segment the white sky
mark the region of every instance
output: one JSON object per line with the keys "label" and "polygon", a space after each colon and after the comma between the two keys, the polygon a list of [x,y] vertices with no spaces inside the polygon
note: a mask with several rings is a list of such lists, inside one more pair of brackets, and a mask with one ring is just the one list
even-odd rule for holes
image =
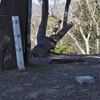
{"label": "white sky", "polygon": [[34,2],[38,3],[38,1],[36,0],[32,0],[32,2]]}
{"label": "white sky", "polygon": [[[38,0],[32,0],[32,2],[39,3]],[[50,3],[53,3],[53,1],[49,0]],[[63,1],[64,0],[62,0],[62,1]]]}
{"label": "white sky", "polygon": [[[38,3],[38,1],[36,0],[32,0],[32,2]],[[52,1],[48,1],[52,4],[54,2]],[[0,1],[1,3],[1,0]],[[64,0],[62,0],[62,1],[63,1]]]}
{"label": "white sky", "polygon": [[[38,1],[36,0],[32,0],[32,2],[34,2],[38,3]],[[1,0],[0,1],[1,3]]]}

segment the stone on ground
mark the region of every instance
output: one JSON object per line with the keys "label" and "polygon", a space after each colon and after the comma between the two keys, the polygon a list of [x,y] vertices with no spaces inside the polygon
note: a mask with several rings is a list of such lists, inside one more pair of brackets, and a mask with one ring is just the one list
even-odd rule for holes
{"label": "stone on ground", "polygon": [[82,84],[87,83],[85,84],[90,84],[95,83],[95,79],[93,77],[89,76],[76,76],[75,81],[76,79],[76,82],[82,85]]}

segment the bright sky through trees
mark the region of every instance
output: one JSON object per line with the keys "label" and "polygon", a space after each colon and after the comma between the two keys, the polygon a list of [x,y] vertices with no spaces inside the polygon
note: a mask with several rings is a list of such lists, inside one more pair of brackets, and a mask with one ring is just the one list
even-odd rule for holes
{"label": "bright sky through trees", "polygon": [[[32,0],[32,2],[39,3],[38,0]],[[52,4],[54,2],[50,0],[49,2]],[[65,0],[60,0],[63,1]],[[0,1],[1,3],[1,0]]]}
{"label": "bright sky through trees", "polygon": [[[49,0],[49,3],[52,4],[54,3],[54,0]],[[32,2],[39,3],[38,0],[32,0]],[[62,2],[62,1],[66,1],[64,0],[58,0]]]}
{"label": "bright sky through trees", "polygon": [[[39,3],[38,0],[32,0],[32,2]],[[48,1],[52,4],[54,2],[50,0]]]}

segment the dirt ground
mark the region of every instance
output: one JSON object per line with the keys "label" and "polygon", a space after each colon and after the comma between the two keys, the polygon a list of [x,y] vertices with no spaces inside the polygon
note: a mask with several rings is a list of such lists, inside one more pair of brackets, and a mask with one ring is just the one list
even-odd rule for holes
{"label": "dirt ground", "polygon": [[[84,59],[88,59],[84,62],[71,62],[64,64],[46,64],[43,66],[38,66],[36,67],[32,66],[27,67],[25,72],[19,72],[17,68],[16,68],[12,70],[5,70],[2,72],[0,72],[0,100],[100,100],[100,60],[99,56],[91,56],[89,57],[85,56]],[[85,84],[81,85],[76,83],[75,81],[75,77],[78,76],[87,76],[87,75],[91,76],[95,78],[95,83],[93,84]]]}

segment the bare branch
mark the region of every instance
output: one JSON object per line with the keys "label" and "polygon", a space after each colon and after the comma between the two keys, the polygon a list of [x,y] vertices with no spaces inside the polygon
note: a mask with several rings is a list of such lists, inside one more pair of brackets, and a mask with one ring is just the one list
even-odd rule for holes
{"label": "bare branch", "polygon": [[69,7],[71,0],[66,0],[66,4],[64,14],[63,22],[63,26],[61,30],[56,34],[54,35],[50,35],[52,36],[48,37],[56,43],[64,36],[69,29],[73,27],[73,23],[72,22],[68,23],[67,24],[68,14]]}
{"label": "bare branch", "polygon": [[64,15],[63,23],[63,27],[65,27],[67,23],[68,15],[69,6],[71,1],[72,0],[66,0],[65,10]]}
{"label": "bare branch", "polygon": [[51,9],[51,12],[50,17],[53,17],[54,19],[61,20],[57,17],[58,16],[54,14],[53,9]]}
{"label": "bare branch", "polygon": [[63,20],[58,20],[55,25],[55,27],[52,32],[52,34],[56,34],[56,33],[59,28],[62,21]]}
{"label": "bare branch", "polygon": [[81,46],[80,45],[76,38],[69,32],[68,33],[68,34],[75,42],[77,46],[82,53],[83,54],[85,54],[85,52]]}
{"label": "bare branch", "polygon": [[96,6],[97,9],[100,10],[100,7],[97,0],[95,0]]}

